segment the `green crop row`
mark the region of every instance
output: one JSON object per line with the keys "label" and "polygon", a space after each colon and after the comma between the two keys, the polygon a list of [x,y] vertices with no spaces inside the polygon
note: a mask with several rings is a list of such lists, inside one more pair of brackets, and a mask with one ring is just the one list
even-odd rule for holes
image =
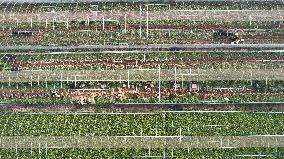
{"label": "green crop row", "polygon": [[[69,32],[57,31],[44,33],[40,36],[34,35],[30,37],[6,37],[1,39],[1,45],[22,45],[26,44],[33,45],[53,45],[53,44],[66,46],[71,45],[104,45],[109,44],[113,45],[122,44],[127,44],[131,45],[136,44],[189,44],[195,43],[196,40],[200,40],[206,43],[221,43],[217,40],[214,40],[212,34],[214,33],[211,31],[196,31],[190,32],[182,31],[171,31],[171,33],[162,31],[150,31],[147,38],[147,31],[143,30],[140,37],[139,30],[129,30],[125,33],[122,33],[123,30],[116,32],[112,32],[100,34],[95,31],[82,32],[76,31]],[[264,32],[255,32],[253,33],[242,33],[242,35],[246,36],[244,43],[252,43],[252,39],[254,40],[253,43],[259,43],[259,39],[255,40],[255,36],[272,36],[273,41],[273,36],[279,36],[283,33],[277,33],[273,34]],[[282,39],[274,39],[277,40],[276,44],[284,40]],[[263,39],[267,41],[264,43],[276,43],[274,42]]]}
{"label": "green crop row", "polygon": [[117,60],[124,60],[122,59],[131,60],[141,60],[145,58],[145,60],[149,60],[163,61],[167,59],[178,60],[183,60],[188,61],[186,60],[207,59],[212,59],[216,58],[222,60],[236,60],[236,59],[240,60],[261,59],[261,58],[266,59],[274,59],[283,58],[284,54],[283,52],[263,52],[259,51],[259,52],[255,51],[245,52],[217,52],[219,51],[214,52],[210,51],[206,52],[198,52],[190,51],[186,52],[182,51],[183,52],[176,51],[162,52],[164,51],[158,52],[127,52],[127,51],[119,53],[115,53],[115,51],[109,53],[107,52],[73,52],[73,54],[61,54],[40,54],[42,53],[31,55],[32,54],[27,54],[23,51],[18,53],[10,53],[7,51],[6,55],[1,59],[6,62],[9,58],[18,60],[19,61],[27,62],[48,61],[56,60],[60,61],[65,60],[69,61],[84,60],[110,60],[108,61]]}
{"label": "green crop row", "polygon": [[15,113],[11,114],[7,113],[0,116],[0,132],[1,136],[85,136],[141,136],[139,135],[148,136],[176,136],[180,135],[187,136],[233,136],[256,135],[281,135],[284,130],[284,114],[258,113],[245,113],[241,112],[233,113],[232,112],[228,113],[223,112],[221,113],[204,113],[206,112],[188,113],[164,113],[142,114],[27,114]]}
{"label": "green crop row", "polygon": [[[77,100],[64,97],[64,99],[53,98],[49,97],[39,97],[21,98],[13,97],[9,96],[8,98],[0,98],[0,102],[16,103],[20,104],[33,105],[37,105],[70,104],[74,105],[85,104],[95,104],[96,107],[109,107],[113,104],[118,103],[236,103],[259,102],[284,102],[283,96],[258,95],[236,95],[224,97],[220,96],[211,96],[210,94],[208,99],[204,99],[201,95],[199,96],[192,96],[188,94],[181,96],[172,96],[174,95],[162,96],[159,100],[156,96],[149,97],[149,94],[147,97],[143,96],[135,95],[130,96],[124,99],[121,99],[116,96],[110,95],[100,95],[96,97],[88,97],[81,102],[81,103]],[[222,96],[226,96],[224,92]]]}
{"label": "green crop row", "polygon": [[141,134],[141,130],[143,135],[151,135],[155,136],[157,130],[158,134],[156,135],[164,135],[164,129],[162,123],[164,119],[162,114],[152,114],[122,115],[100,114],[34,114],[2,114],[0,118],[1,122],[1,128],[0,132],[1,136],[14,135],[20,136],[25,135],[40,136],[38,135],[55,136],[89,136],[112,135],[117,135],[119,136]]}
{"label": "green crop row", "polygon": [[[225,149],[184,149],[180,148],[172,149],[162,149],[164,148],[156,149],[152,148],[148,149],[124,149],[120,148],[116,149],[90,149],[68,148],[64,148],[58,149],[54,148],[50,148],[16,149],[0,149],[0,158],[19,158],[23,159],[38,158],[59,159],[57,158],[82,158],[87,159],[110,158],[145,158],[149,157],[150,158],[155,156],[158,158],[176,158],[199,159],[237,159],[254,158],[252,159],[265,157],[267,159],[279,159],[283,157],[283,153],[284,149],[281,147],[273,148],[247,148]],[[250,155],[252,156],[245,156]]]}
{"label": "green crop row", "polygon": [[[157,29],[161,27],[172,28],[183,28],[189,29],[193,31],[196,29],[207,29],[203,27],[208,25],[208,29],[212,28],[212,30],[221,28],[222,25],[224,28],[233,29],[253,29],[245,31],[252,32],[257,32],[261,31],[266,32],[282,32],[284,31],[278,27],[284,23],[280,21],[221,21],[223,20],[218,21],[202,20],[204,21],[182,20],[152,20],[148,22],[149,26],[154,25]],[[31,27],[31,22],[1,22],[0,25],[4,30],[15,29],[25,27],[35,30],[37,28],[41,28],[41,29],[46,27],[50,29],[51,28],[56,30],[61,29],[67,27],[67,22],[52,22],[48,21],[48,23],[42,22],[33,22]],[[97,28],[99,30],[103,30],[103,24],[105,27],[106,32],[110,26],[114,26],[119,28],[124,29],[125,21],[116,20],[112,21],[105,20],[99,19],[99,20],[87,22],[88,21],[68,21],[68,28],[72,27],[89,26],[93,29]],[[137,26],[142,25],[142,30],[146,30],[146,21],[138,19],[139,20],[133,20],[131,19],[126,21],[127,25],[127,28],[133,25]],[[257,30],[262,29],[264,30]]]}
{"label": "green crop row", "polygon": [[[17,90],[30,91],[39,89],[44,90],[61,89],[65,90],[74,89],[110,89],[108,90],[119,88],[127,88],[130,90],[134,90],[145,91],[145,85],[149,88],[153,86],[155,90],[158,89],[158,82],[150,82],[152,81],[144,82],[137,82],[129,81],[131,82],[121,81],[117,81],[113,82],[107,81],[103,82],[77,81],[76,86],[74,81],[65,82],[57,81],[41,81],[43,80],[37,82],[35,78],[35,80],[31,82],[0,82],[0,88],[2,92],[8,89],[13,90]],[[280,80],[266,80],[268,81],[260,80],[211,80],[209,81],[177,81],[181,88],[185,90],[190,89],[192,84],[198,84],[201,90],[205,89],[209,91],[220,88],[251,89],[252,91],[265,92],[278,92],[284,90],[284,81]],[[160,83],[161,89],[165,89],[174,88],[174,81],[163,81]],[[130,89],[128,88],[128,84],[129,84]]]}

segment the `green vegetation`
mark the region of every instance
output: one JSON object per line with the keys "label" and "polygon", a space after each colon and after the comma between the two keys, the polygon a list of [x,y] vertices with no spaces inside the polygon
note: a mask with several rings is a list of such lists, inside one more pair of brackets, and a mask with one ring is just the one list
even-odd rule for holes
{"label": "green vegetation", "polygon": [[213,113],[164,113],[142,114],[23,114],[19,113],[7,114],[1,114],[0,119],[0,123],[1,136],[76,136],[140,136],[141,134],[145,136],[165,136],[163,135],[174,136],[182,135],[185,136],[235,136],[258,135],[281,135],[284,130],[284,114],[260,113],[243,113],[239,112],[235,113]]}
{"label": "green vegetation", "polygon": [[150,156],[156,156],[160,158],[166,157],[171,158],[178,158],[201,159],[207,158],[210,159],[244,159],[249,157],[240,155],[260,155],[258,156],[251,156],[248,158],[262,158],[264,154],[266,159],[279,159],[283,154],[284,149],[279,147],[280,148],[247,148],[225,149],[166,149],[168,150],[162,149],[146,149],[87,149],[69,148],[59,149],[49,148],[19,149],[4,149],[0,149],[0,158],[20,158],[24,159],[37,158],[47,158],[51,159],[64,158],[87,158],[85,159],[94,158],[134,158]]}

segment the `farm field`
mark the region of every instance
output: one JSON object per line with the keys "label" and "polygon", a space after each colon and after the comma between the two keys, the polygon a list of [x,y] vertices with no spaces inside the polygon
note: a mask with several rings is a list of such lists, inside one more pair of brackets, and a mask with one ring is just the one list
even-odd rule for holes
{"label": "farm field", "polygon": [[13,158],[20,157],[24,159],[27,159],[31,157],[36,158],[56,158],[59,156],[63,158],[75,158],[79,156],[81,158],[105,158],[109,157],[118,158],[143,158],[148,157],[163,158],[166,156],[174,158],[195,158],[199,159],[206,158],[222,158],[226,159],[235,158],[242,158],[240,159],[248,158],[252,158],[263,157],[267,158],[276,159],[282,156],[283,148],[253,148],[231,149],[188,149],[190,150],[184,149],[175,149],[166,151],[159,149],[144,149],[140,150],[130,149],[96,149],[98,150],[90,149],[74,149],[76,148],[70,149],[67,148],[63,149],[53,149],[49,148],[47,151],[45,148],[40,149],[18,149],[16,152],[15,149],[1,149],[1,156],[7,158]]}
{"label": "farm field", "polygon": [[[46,114],[12,113],[1,114],[1,136],[180,136],[237,136],[260,135],[281,135],[283,131],[283,121],[284,115],[281,113],[254,113],[232,112],[194,112],[185,112],[177,113],[169,112],[169,113],[121,114],[80,114],[48,113]],[[263,123],[260,125],[256,123]]]}
{"label": "farm field", "polygon": [[[84,140],[83,137],[89,137],[89,142],[95,141],[97,137],[105,137],[101,142],[101,147],[103,142],[108,142],[107,138],[118,137],[155,137],[174,136],[178,138],[183,137],[189,137],[193,141],[195,137],[203,138],[208,140],[214,137],[229,137],[224,142],[228,140],[233,141],[235,137],[252,137],[256,135],[263,135],[259,137],[258,142],[265,139],[265,135],[281,135],[283,131],[283,113],[255,113],[233,112],[166,112],[162,113],[154,113],[114,114],[110,113],[104,114],[69,114],[61,113],[57,114],[51,113],[44,114],[38,113],[12,113],[1,114],[1,157],[7,156],[16,157],[49,157],[53,158],[57,156],[91,156],[100,157],[113,156],[117,157],[150,156],[158,156],[162,157],[167,156],[183,157],[187,156],[201,158],[206,156],[231,158],[240,155],[239,157],[246,157],[246,155],[266,155],[270,158],[276,158],[282,155],[282,147],[275,148],[273,145],[261,148],[254,147],[252,143],[250,148],[239,147],[227,149],[225,145],[230,143],[224,143],[224,148],[219,146],[215,147],[211,145],[206,147],[205,141],[200,141],[205,147],[196,148],[192,147],[175,147],[169,146],[165,148],[163,144],[151,147],[151,143],[148,147],[136,148],[123,148],[122,143],[117,149],[114,145],[107,147],[94,149],[87,143],[78,147],[69,142],[69,147],[60,147],[61,142],[51,142],[47,140],[38,141],[32,139],[38,137],[46,138],[50,137],[61,138],[62,141],[67,141],[65,137],[73,137],[76,141]],[[25,143],[15,142],[18,144],[11,144],[15,141],[11,137],[17,137],[17,141],[26,140]],[[6,141],[10,136],[10,144]],[[262,125],[257,124],[261,121]],[[279,141],[281,143],[282,136]]]}
{"label": "farm field", "polygon": [[[11,102],[31,104],[58,103],[75,104],[73,103],[105,105],[116,103],[152,103],[186,103],[207,101],[224,102],[229,102],[223,99],[227,97],[231,103],[248,102],[283,102],[283,89],[282,52],[276,51],[256,52],[244,52],[240,51],[232,52],[192,52],[184,51],[180,52],[176,51],[173,53],[169,51],[149,52],[122,52],[109,51],[104,53],[94,52],[81,52],[83,53],[70,52],[65,54],[54,52],[50,54],[45,52],[43,54],[15,53],[2,53],[2,71],[0,74],[2,93],[1,97],[3,102]],[[64,97],[62,100],[58,99],[44,99],[52,96],[52,90],[55,90]],[[192,88],[192,84],[199,87]]]}
{"label": "farm field", "polygon": [[75,159],[112,158],[125,159],[134,158],[221,159],[269,158],[278,159],[284,158],[284,112],[284,22],[284,3],[280,1],[260,1],[224,0],[185,1],[181,0],[155,2],[151,1],[104,2],[96,0],[46,2],[21,0],[13,1],[0,1],[0,159],[69,158]]}
{"label": "farm field", "polygon": [[[29,4],[15,3],[14,5],[3,3],[0,11],[3,12],[0,34],[1,53],[0,74],[2,95],[0,100],[4,103],[45,104],[69,104],[73,105],[92,104],[107,106],[117,103],[207,103],[283,102],[282,83],[283,78],[282,67],[283,60],[282,51],[282,43],[283,25],[281,20],[282,6],[280,2],[274,4],[253,2],[249,3],[219,2],[186,2],[166,4],[122,3],[56,3],[35,3]],[[226,13],[224,20],[219,17]],[[165,18],[158,18],[162,14]]]}

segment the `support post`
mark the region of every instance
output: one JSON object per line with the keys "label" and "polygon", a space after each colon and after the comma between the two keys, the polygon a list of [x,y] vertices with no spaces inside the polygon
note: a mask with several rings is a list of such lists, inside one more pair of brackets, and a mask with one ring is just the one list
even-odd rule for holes
{"label": "support post", "polygon": [[197,81],[199,82],[200,76],[199,72],[200,72],[199,66],[198,68],[198,77]]}
{"label": "support post", "polygon": [[39,74],[37,77],[37,82],[39,87]]}
{"label": "support post", "polygon": [[176,70],[176,66],[174,69],[174,86],[175,94],[176,96],[177,85],[177,81]]}
{"label": "support post", "polygon": [[47,90],[47,77],[46,75],[45,82],[46,88]]}
{"label": "support post", "polygon": [[32,157],[32,141],[30,144],[30,154]]}
{"label": "support post", "polygon": [[31,79],[30,84],[32,88],[32,78],[33,78],[31,74],[30,79]]}
{"label": "support post", "polygon": [[140,31],[139,29],[140,40],[142,37],[142,25],[141,27],[142,23],[142,16],[141,18],[142,14],[142,5],[140,3]]}
{"label": "support post", "polygon": [[18,146],[17,143],[15,148],[16,150],[16,155],[18,159]]}
{"label": "support post", "polygon": [[30,25],[32,29],[33,26],[33,21],[31,17],[30,21],[31,19]]}
{"label": "support post", "polygon": [[75,84],[75,89],[77,85],[76,82],[76,74],[75,76],[74,82]]}
{"label": "support post", "polygon": [[180,126],[179,129],[179,140],[181,144],[182,134],[182,130]]}
{"label": "support post", "polygon": [[103,17],[103,31],[105,28],[105,21],[104,23],[105,19],[104,21],[104,15]]}
{"label": "support post", "polygon": [[148,24],[149,19],[148,8],[148,4],[147,6],[147,16],[146,23],[147,27],[146,36],[148,40],[149,29]]}
{"label": "support post", "polygon": [[127,21],[126,17],[126,13],[124,17],[125,22],[124,26],[124,30],[125,34],[127,30],[127,22],[125,21]]}
{"label": "support post", "polygon": [[40,156],[41,152],[41,146],[39,142],[38,145],[38,150],[40,152],[38,152]]}
{"label": "support post", "polygon": [[88,15],[87,20],[87,24],[89,27],[90,23],[90,17]]}
{"label": "support post", "polygon": [[161,76],[160,78],[161,74],[160,76],[161,69],[159,64],[159,69],[158,73],[159,77],[158,80],[159,78],[159,104],[161,101]]}
{"label": "support post", "polygon": [[128,88],[130,88],[130,73],[128,69]]}
{"label": "support post", "polygon": [[63,88],[63,84],[62,77],[62,72],[60,78],[61,76],[61,90]]}
{"label": "support post", "polygon": [[184,82],[183,75],[181,76],[182,80],[181,83],[182,81],[181,85],[182,83],[182,90],[184,87]]}
{"label": "support post", "polygon": [[45,147],[45,154],[47,158],[48,151],[48,147],[46,142]]}
{"label": "support post", "polygon": [[53,31],[55,28],[54,24],[55,20],[53,17]]}

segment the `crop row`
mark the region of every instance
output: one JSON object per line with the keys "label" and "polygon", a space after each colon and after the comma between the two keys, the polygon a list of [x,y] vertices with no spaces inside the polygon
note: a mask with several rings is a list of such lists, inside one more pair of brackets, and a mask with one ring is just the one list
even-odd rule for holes
{"label": "crop row", "polygon": [[[124,43],[131,44],[166,43],[171,43],[173,44],[178,42],[182,43],[193,43],[189,40],[207,40],[207,38],[211,38],[211,32],[205,33],[206,34],[198,33],[194,33],[186,32],[188,33],[172,32],[171,37],[166,37],[169,33],[159,33],[151,31],[149,34],[148,39],[146,39],[146,31],[143,31],[142,36],[142,40],[139,35],[139,31],[129,31],[126,33],[122,33],[122,31],[110,33],[106,33],[98,34],[96,31],[80,32],[79,31],[75,32],[63,31],[65,32],[57,31],[53,31],[55,32],[40,33],[36,35],[29,37],[11,37],[9,36],[1,39],[1,45],[18,45],[22,44],[39,45],[48,45],[52,44],[63,45],[81,45],[86,44],[84,45],[105,44],[122,44]],[[157,39],[157,36],[162,37]]]}
{"label": "crop row", "polygon": [[[116,81],[110,82],[104,81],[106,82],[77,81],[75,86],[74,80],[73,82],[47,81],[48,82],[42,81],[38,82],[34,81],[32,82],[0,82],[0,87],[2,90],[9,89],[14,90],[12,89],[25,90],[30,91],[34,89],[43,89],[47,90],[58,89],[66,90],[73,89],[103,89],[110,90],[120,88],[126,88],[130,90],[143,91],[147,90],[149,88],[154,89],[158,89],[159,83],[150,81],[146,82],[136,82],[130,81],[129,83],[124,81]],[[284,81],[280,80],[269,80],[267,81],[259,80],[212,80],[210,81],[177,81],[177,88],[185,90],[190,90],[193,84],[197,84],[200,90],[212,91],[212,90],[220,88],[242,89],[246,89],[252,92],[256,91],[260,93],[269,92],[276,92],[283,91],[284,87]],[[162,81],[159,86],[163,89],[171,89],[175,87],[174,81]]]}
{"label": "crop row", "polygon": [[205,69],[196,68],[192,69],[160,69],[158,67],[154,69],[137,69],[95,70],[88,69],[84,70],[60,70],[55,71],[51,70],[26,70],[4,71],[0,71],[0,78],[2,82],[43,82],[50,81],[71,82],[71,81],[75,83],[79,81],[157,81],[200,81],[223,80],[265,80],[263,81],[272,80],[283,80],[283,76],[284,76],[282,68],[262,69],[255,69],[251,68],[247,69],[236,69],[232,67],[225,69],[211,69],[213,68]]}
{"label": "crop row", "polygon": [[[1,95],[0,101],[5,103],[6,102],[13,104],[36,105],[40,106],[43,105],[58,105],[62,104],[75,105],[93,104],[93,106],[97,108],[102,107],[108,108],[112,105],[116,103],[190,103],[235,103],[260,102],[268,103],[272,102],[284,102],[283,93],[265,93],[261,94],[251,93],[252,94],[246,93],[219,92],[210,92],[192,95],[188,94],[182,94],[178,92],[175,95],[173,90],[171,93],[161,93],[161,99],[157,91],[149,93],[141,92],[134,94],[124,90],[120,92],[118,91],[113,92],[107,91],[97,91],[71,92],[62,98],[57,98],[49,96],[47,97],[39,97],[38,94],[33,94],[29,92],[17,92],[17,94],[9,93]],[[24,97],[27,96],[27,98]]]}
{"label": "crop row", "polygon": [[[2,102],[6,102],[30,104],[77,104],[79,100],[81,104],[95,104],[98,106],[106,105],[107,106],[113,103],[159,103],[188,103],[213,102],[228,102],[232,103],[251,102],[283,102],[283,81],[219,81],[189,82],[185,81],[181,83],[177,81],[176,91],[174,87],[174,82],[161,82],[160,88],[161,90],[161,97],[159,101],[158,83],[154,82],[79,82],[75,83],[71,82],[50,82],[35,82],[31,83],[27,82],[23,83],[7,82],[1,83],[2,87],[0,98]],[[62,95],[62,99],[59,99],[52,97],[52,90],[58,90],[58,93]],[[191,87],[193,83],[198,85],[198,90],[193,90]]]}
{"label": "crop row", "polygon": [[247,148],[225,149],[183,149],[179,148],[175,149],[162,149],[164,148],[156,149],[151,148],[149,149],[94,149],[64,148],[59,149],[53,148],[48,148],[18,149],[0,149],[0,158],[19,158],[23,159],[38,158],[47,158],[51,159],[64,158],[87,158],[85,159],[94,158],[136,158],[157,157],[161,158],[165,157],[170,158],[178,158],[201,159],[207,158],[210,159],[229,159],[236,158],[240,159],[249,157],[252,158],[263,157],[271,159],[277,159],[282,157],[284,149],[280,147],[275,148]]}
{"label": "crop row", "polygon": [[55,54],[50,54],[42,52],[37,51],[38,54],[27,54],[22,50],[18,53],[11,53],[7,52],[5,56],[1,59],[4,61],[9,60],[7,61],[12,61],[16,60],[25,62],[48,61],[46,62],[55,61],[62,61],[66,60],[66,61],[89,60],[110,60],[108,61],[117,60],[148,60],[150,61],[155,60],[160,61],[165,60],[169,60],[173,59],[178,61],[179,60],[200,60],[204,59],[209,60],[214,59],[227,60],[231,60],[235,59],[236,61],[241,60],[264,60],[283,59],[284,53],[280,51],[276,52],[271,51],[271,52],[252,51],[234,52],[236,51],[228,52],[214,52],[210,51],[206,52],[200,52],[190,51],[186,52],[182,51],[183,52],[177,51],[158,51],[154,52],[148,51],[135,51],[131,52],[123,51],[118,52],[114,51],[105,52],[99,53],[101,52],[72,52],[68,54],[70,52],[54,52]]}
{"label": "crop row", "polygon": [[1,70],[36,70],[40,69],[49,70],[62,70],[66,69],[79,70],[112,70],[149,68],[150,69],[160,67],[163,69],[171,69],[175,68],[180,69],[192,68],[207,69],[274,69],[283,67],[283,56],[281,52],[245,52],[241,53],[237,52],[224,52],[226,53],[218,52],[214,53],[196,52],[169,52],[137,53],[102,53],[95,53],[89,52],[88,54],[84,53],[80,54],[53,54],[33,55],[7,54],[2,57],[0,65]]}
{"label": "crop row", "polygon": [[[140,9],[147,10],[147,4],[141,3],[79,3],[75,4],[69,3],[58,3],[40,4],[42,3],[34,4],[15,4],[9,3],[11,4],[2,4],[3,8],[1,8],[1,11],[11,12],[28,13],[48,12],[55,11],[55,12],[60,11],[92,11],[115,10],[141,10]],[[166,3],[156,3],[148,5],[148,10],[152,11],[167,10],[202,10],[206,9],[223,10],[239,10],[243,9],[258,10],[272,10],[283,9],[283,7],[280,3],[262,2],[261,3],[257,1],[253,2],[252,1],[246,2],[212,2],[206,1],[200,2],[196,1],[192,2]]]}
{"label": "crop row", "polygon": [[237,70],[248,69],[282,69],[284,60],[278,58],[272,59],[274,58],[245,59],[241,58],[236,60],[237,59],[211,58],[198,58],[194,59],[178,58],[172,58],[168,59],[166,56],[166,59],[157,59],[152,60],[120,58],[112,59],[100,59],[96,58],[92,59],[80,59],[82,58],[74,59],[58,59],[54,58],[48,59],[39,59],[35,61],[30,60],[26,60],[16,59],[10,61],[2,60],[2,63],[0,65],[1,70],[10,70],[14,71],[21,70],[85,70],[110,70],[133,69],[154,69],[159,67],[162,69],[220,69],[233,69]]}
{"label": "crop row", "polygon": [[[61,30],[68,30],[72,31],[77,30],[95,30],[100,31],[104,30],[105,32],[109,31],[114,30],[124,29],[126,23],[127,30],[135,29],[138,30],[140,29],[140,25],[142,30],[147,30],[147,23],[144,19],[130,20],[132,19],[122,20],[113,20],[111,21],[99,19],[95,21],[68,21],[68,29],[67,26],[67,21],[65,22],[49,21],[45,22],[17,22],[19,23],[11,22],[7,22],[3,21],[0,23],[3,29],[1,33],[9,32],[10,30],[14,31],[18,29],[25,30],[36,30],[38,29],[46,31]],[[279,21],[254,21],[256,20],[248,21],[240,21],[236,20],[232,21],[227,21],[221,20],[217,21],[187,20],[148,20],[148,29],[172,29],[195,30],[201,29],[208,30],[229,29],[249,29],[253,30],[258,29],[264,29],[265,32],[270,31],[275,32],[272,30],[283,29],[283,22]]]}
{"label": "crop row", "polygon": [[25,54],[25,52],[19,53],[13,53],[7,54],[1,58],[2,62],[10,62],[8,63],[21,62],[32,63],[34,64],[48,62],[57,62],[61,61],[66,63],[71,62],[69,63],[79,62],[100,61],[106,63],[115,61],[120,62],[129,61],[133,62],[134,61],[140,62],[141,61],[145,62],[149,61],[154,62],[169,62],[173,61],[175,63],[179,61],[185,61],[183,62],[191,61],[198,62],[209,61],[207,62],[214,61],[227,62],[233,61],[238,62],[255,61],[283,60],[283,52],[252,52],[204,52],[182,52],[176,51],[162,52],[164,51],[156,52],[122,52],[115,53],[117,52],[105,52],[101,53],[97,52],[80,52],[75,54],[75,52],[70,52],[74,54],[66,54],[63,52],[57,52],[57,54],[41,54],[41,52],[33,55]]}
{"label": "crop row", "polygon": [[38,136],[42,135],[47,136],[119,136],[161,136],[165,135],[170,136],[177,136],[181,135],[186,136],[214,136],[219,135],[232,136],[255,135],[279,135],[283,133],[284,129],[283,124],[284,114],[256,113],[199,113],[165,113],[143,114],[14,114],[2,114],[0,117],[1,136]]}
{"label": "crop row", "polygon": [[[128,45],[137,44],[191,44],[198,43],[196,44],[209,43],[215,44],[222,43],[226,43],[221,40],[214,40],[212,34],[214,33],[211,31],[180,31],[172,31],[168,32],[162,31],[149,31],[147,37],[147,31],[141,31],[141,37],[139,30],[128,30],[125,34],[123,30],[107,33],[98,33],[95,31],[89,31],[85,32],[79,31],[58,31],[37,33],[29,37],[15,37],[7,36],[3,37],[0,41],[2,45],[21,45],[25,44],[34,45],[50,45],[52,44],[68,46],[69,45],[82,45],[115,44],[130,44]],[[245,40],[243,43],[251,44],[254,43],[279,43],[283,42],[283,33],[271,33],[255,32],[253,33],[242,33],[241,37]]]}

